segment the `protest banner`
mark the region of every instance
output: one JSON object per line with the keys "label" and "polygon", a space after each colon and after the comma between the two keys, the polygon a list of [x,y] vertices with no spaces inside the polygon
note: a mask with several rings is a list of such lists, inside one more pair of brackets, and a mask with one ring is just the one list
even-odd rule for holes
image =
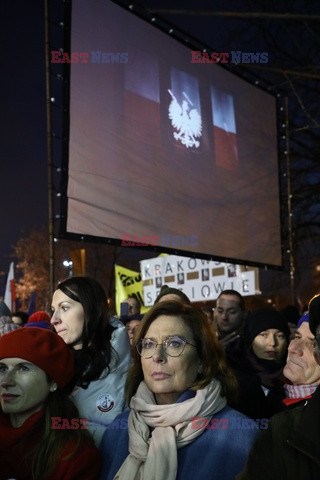
{"label": "protest banner", "polygon": [[233,289],[238,291],[241,295],[245,296],[261,294],[259,287],[259,283],[258,268],[250,267],[219,262],[172,255],[167,255],[140,261],[140,267],[142,279],[144,296],[144,302],[145,306],[152,306],[163,284],[182,290],[188,296],[191,302],[206,301],[215,300],[221,291],[227,289]]}

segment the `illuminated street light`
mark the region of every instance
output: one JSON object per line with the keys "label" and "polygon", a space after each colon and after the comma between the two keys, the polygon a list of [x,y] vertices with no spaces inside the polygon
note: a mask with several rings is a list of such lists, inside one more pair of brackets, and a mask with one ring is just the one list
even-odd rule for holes
{"label": "illuminated street light", "polygon": [[64,266],[69,269],[69,277],[72,277],[73,273],[72,269],[73,263],[72,261],[64,260],[63,262],[63,266]]}

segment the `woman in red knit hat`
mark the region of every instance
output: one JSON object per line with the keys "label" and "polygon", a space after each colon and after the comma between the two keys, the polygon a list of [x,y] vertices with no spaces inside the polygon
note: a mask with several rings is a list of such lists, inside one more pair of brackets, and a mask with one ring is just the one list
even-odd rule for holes
{"label": "woman in red knit hat", "polygon": [[32,327],[19,329],[4,335],[0,339],[0,399],[1,403],[0,420],[0,480],[14,479],[23,480],[90,480],[98,478],[100,467],[100,455],[85,428],[86,424],[84,419],[79,419],[78,411],[68,396],[67,386],[74,373],[74,365],[73,354],[61,338],[50,330]]}

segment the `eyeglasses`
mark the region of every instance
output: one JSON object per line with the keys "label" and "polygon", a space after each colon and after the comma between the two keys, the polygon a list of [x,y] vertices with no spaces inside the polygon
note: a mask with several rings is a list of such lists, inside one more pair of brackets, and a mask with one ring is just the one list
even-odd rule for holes
{"label": "eyeglasses", "polygon": [[171,336],[165,340],[161,343],[157,343],[153,340],[148,338],[140,339],[136,346],[138,352],[141,357],[146,358],[151,358],[155,352],[158,345],[162,345],[162,347],[166,354],[172,357],[176,357],[180,356],[183,352],[187,343],[195,348],[197,346],[192,344],[182,337],[178,336]]}

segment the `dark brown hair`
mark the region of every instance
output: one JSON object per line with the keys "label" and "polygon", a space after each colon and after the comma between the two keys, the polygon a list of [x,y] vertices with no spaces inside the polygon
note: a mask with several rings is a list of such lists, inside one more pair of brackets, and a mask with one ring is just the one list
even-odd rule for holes
{"label": "dark brown hair", "polygon": [[165,315],[171,317],[179,317],[191,329],[197,348],[197,352],[202,365],[202,371],[198,376],[192,390],[197,390],[203,388],[210,383],[214,378],[221,382],[221,394],[229,400],[234,399],[237,389],[237,383],[233,374],[226,364],[224,349],[219,343],[206,318],[202,312],[197,308],[189,304],[184,304],[178,301],[164,301],[154,305],[144,317],[136,331],[133,339],[132,350],[133,362],[128,374],[125,390],[126,398],[128,405],[143,378],[141,358],[136,348],[138,341],[144,337],[152,322],[161,315]]}
{"label": "dark brown hair", "polygon": [[161,298],[167,295],[175,295],[180,298],[182,302],[190,304],[190,301],[186,294],[184,294],[181,290],[171,287],[167,285],[163,285],[154,303],[154,304],[158,303]]}
{"label": "dark brown hair", "polygon": [[[53,473],[58,466],[61,460],[69,460],[82,448],[86,445],[94,445],[93,439],[88,430],[84,428],[78,428],[56,429],[52,428],[52,419],[56,417],[68,420],[69,424],[75,419],[81,420],[78,409],[70,398],[67,390],[58,388],[55,392],[50,392],[44,404],[43,429],[43,433],[39,441],[33,448],[29,449],[27,444],[23,447],[29,452],[17,458],[17,462],[23,464],[27,463],[31,464],[32,476],[32,480],[42,480]],[[66,448],[68,453],[62,456]],[[3,414],[1,407],[0,412]]]}
{"label": "dark brown hair", "polygon": [[108,313],[107,296],[101,284],[95,280],[89,277],[75,276],[58,283],[57,288],[61,290],[67,296],[78,302],[83,306],[84,314],[84,325],[82,335],[82,348],[75,351],[75,366],[76,370],[75,381],[77,385],[86,388],[91,381],[99,379],[102,373],[106,370],[105,375],[107,375],[111,360],[112,352],[111,339],[111,335],[114,329],[110,324]]}
{"label": "dark brown hair", "polygon": [[[50,393],[46,400],[45,407],[44,422],[45,424],[43,437],[33,452],[34,456],[32,467],[32,478],[36,480],[41,480],[46,476],[51,475],[61,460],[68,460],[74,456],[84,444],[89,444],[93,445],[93,440],[87,430],[79,428],[77,429],[52,429],[52,418],[62,416],[71,423],[71,419],[79,419],[79,414],[78,410],[66,393],[58,389],[56,392]],[[73,447],[71,451],[68,450],[68,457],[62,457],[62,452],[66,446]]]}
{"label": "dark brown hair", "polygon": [[227,295],[236,297],[237,298],[240,309],[243,311],[245,310],[245,304],[243,296],[237,291],[232,289],[229,289],[221,291],[217,298],[217,300],[223,295]]}

